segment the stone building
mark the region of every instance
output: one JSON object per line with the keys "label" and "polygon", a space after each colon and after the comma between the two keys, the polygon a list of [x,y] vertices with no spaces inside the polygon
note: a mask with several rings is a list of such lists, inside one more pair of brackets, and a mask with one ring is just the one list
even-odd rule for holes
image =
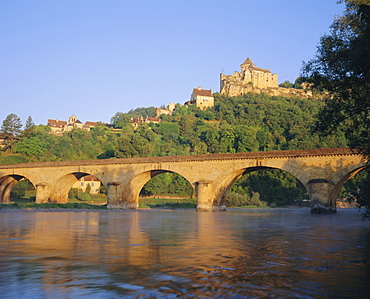
{"label": "stone building", "polygon": [[196,104],[196,107],[205,110],[206,108],[210,108],[214,106],[214,98],[212,94],[212,89],[208,90],[204,90],[199,87],[198,88],[194,88],[189,101],[185,103],[189,105]]}
{"label": "stone building", "polygon": [[81,192],[85,192],[87,187],[89,183],[90,184],[91,190],[90,189],[90,194],[98,194],[100,193],[101,181],[100,181],[95,177],[92,175],[87,175],[76,181],[72,187],[72,188],[76,188],[80,190]]}
{"label": "stone building", "polygon": [[160,123],[160,119],[155,117],[151,117],[147,116],[144,118],[141,116],[142,117],[135,118],[131,118],[131,121],[135,131],[139,125],[142,124],[156,123],[158,124]]}
{"label": "stone building", "polygon": [[228,75],[220,74],[220,92],[222,95],[233,96],[238,96],[246,94],[250,92],[259,94],[262,93],[272,96],[296,97],[309,98],[313,96],[312,91],[308,88],[309,86],[303,84],[302,89],[278,87],[278,74],[272,74],[270,70],[256,67],[250,58],[247,58],[243,64],[241,64],[241,72],[234,71],[234,75]]}
{"label": "stone building", "polygon": [[3,133],[0,133],[0,149],[5,148],[7,144],[7,134]]}
{"label": "stone building", "polygon": [[155,108],[156,112],[156,117],[160,117],[159,116],[164,114],[167,115],[172,115],[174,111],[176,106],[175,105],[174,103],[170,103],[166,108],[167,109],[161,108]]}
{"label": "stone building", "polygon": [[87,122],[84,124],[79,120],[78,120],[76,116],[72,115],[69,119],[68,122],[59,120],[48,119],[47,125],[51,128],[50,133],[53,134],[57,135],[61,135],[65,132],[67,132],[71,131],[76,128],[80,128],[80,129],[89,131],[91,128],[96,126],[98,124],[95,122]]}
{"label": "stone building", "polygon": [[251,91],[252,88],[258,88],[262,89],[271,88],[278,88],[278,74],[272,74],[270,70],[256,67],[250,58],[247,58],[243,64],[241,64],[241,72],[234,71],[234,75],[228,75],[220,74],[220,93],[231,96],[243,95],[244,94]]}

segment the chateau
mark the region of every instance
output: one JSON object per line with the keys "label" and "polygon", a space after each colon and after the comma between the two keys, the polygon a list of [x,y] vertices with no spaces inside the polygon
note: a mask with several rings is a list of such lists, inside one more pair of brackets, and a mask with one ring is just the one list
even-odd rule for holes
{"label": "chateau", "polygon": [[264,93],[273,96],[283,96],[287,97],[292,96],[306,97],[307,98],[312,96],[312,92],[305,89],[284,88],[278,86],[278,74],[272,74],[270,70],[256,67],[250,58],[247,58],[243,64],[241,64],[241,71],[239,72],[235,71],[233,75],[220,74],[220,93],[229,96],[236,96],[243,95],[250,92],[257,93]]}

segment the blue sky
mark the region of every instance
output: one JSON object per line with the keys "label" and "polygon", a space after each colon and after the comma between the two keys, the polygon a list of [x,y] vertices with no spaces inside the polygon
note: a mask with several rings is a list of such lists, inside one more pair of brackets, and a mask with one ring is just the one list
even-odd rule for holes
{"label": "blue sky", "polygon": [[0,123],[11,113],[16,113],[24,123],[30,115],[36,124],[46,124],[48,118],[52,119],[67,120],[69,116],[75,115],[82,121],[98,121],[109,122],[116,112],[127,112],[134,108],[166,105],[171,102],[182,104],[189,99],[193,88],[199,87],[219,92],[219,73],[232,74],[240,69],[240,65],[249,56],[256,66],[269,69],[278,74],[280,83],[286,80],[294,81],[299,74],[303,62],[313,57],[321,35],[327,33],[335,15],[342,15],[345,6],[336,4],[336,0],[203,0],[135,0],[0,0]]}

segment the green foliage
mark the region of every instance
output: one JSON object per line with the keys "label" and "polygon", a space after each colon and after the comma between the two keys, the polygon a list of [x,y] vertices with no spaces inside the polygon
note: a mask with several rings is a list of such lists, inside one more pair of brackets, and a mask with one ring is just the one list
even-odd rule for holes
{"label": "green foliage", "polygon": [[71,188],[68,193],[68,197],[69,199],[73,199],[78,198],[79,190],[78,188]]}
{"label": "green foliage", "polygon": [[195,209],[197,205],[196,200],[196,199],[189,198],[191,199],[173,199],[159,198],[161,199],[155,198],[141,198],[139,202],[139,208],[171,208],[171,209],[175,208],[179,208],[184,209],[184,208],[191,209]]}
{"label": "green foliage", "polygon": [[78,195],[78,199],[82,201],[91,201],[91,197],[92,198],[90,194],[85,192],[80,192]]}
{"label": "green foliage", "polygon": [[25,137],[28,137],[32,131],[35,127],[35,125],[33,121],[31,116],[29,116],[26,121],[22,135]]}
{"label": "green foliage", "polygon": [[294,88],[294,84],[287,80],[288,81],[284,81],[284,82],[279,84],[279,87],[290,88]]}
{"label": "green foliage", "polygon": [[85,190],[85,193],[90,194],[91,192],[91,187],[90,183],[88,183]]}
{"label": "green foliage", "polygon": [[242,195],[259,194],[261,201],[265,202],[270,206],[291,206],[299,204],[302,200],[307,199],[306,190],[302,184],[292,175],[282,170],[276,169],[262,169],[262,170],[251,172],[240,178],[230,189],[229,193],[231,192],[242,194]]}
{"label": "green foliage", "polygon": [[[344,0],[338,2],[345,3],[346,8],[342,16],[336,18],[331,26],[331,33],[321,37],[317,50],[316,56],[310,61],[304,65],[303,76],[312,83],[314,88],[327,92],[325,106],[320,112],[316,128],[320,132],[324,134],[330,134],[340,129],[345,132],[350,147],[355,148],[370,162],[370,45],[370,2],[366,0]],[[363,192],[360,196],[363,205],[368,207],[368,213],[370,209],[370,196],[365,196]]]}
{"label": "green foliage", "polygon": [[15,143],[17,139],[21,132],[21,129],[22,125],[21,120],[17,115],[12,113],[7,116],[3,121],[2,125],[0,129],[0,132],[4,134],[5,140],[5,146],[10,149],[11,154],[12,152],[13,144]]}
{"label": "green foliage", "polygon": [[151,106],[152,107],[144,108],[144,107],[133,109],[135,110],[131,110],[126,114],[130,117],[145,117],[147,116],[152,117],[156,117],[156,112],[155,107]]}
{"label": "green foliage", "polygon": [[117,112],[111,119],[111,123],[113,124],[114,128],[119,129],[129,128],[131,125],[131,116],[127,114],[121,112]]}
{"label": "green foliage", "polygon": [[23,154],[29,157],[33,157],[37,159],[41,157],[47,149],[48,144],[45,142],[34,136],[32,136],[24,139],[16,144],[15,143],[14,150],[15,152]]}
{"label": "green foliage", "polygon": [[19,199],[25,196],[27,191],[31,191],[35,189],[33,185],[30,181],[26,179],[22,179],[14,185],[11,191],[11,198]]}
{"label": "green foliage", "polygon": [[356,148],[370,159],[370,111],[369,107],[370,89],[370,2],[366,0],[347,0],[343,2],[347,5],[343,16],[336,18],[331,26],[331,32],[321,38],[316,55],[313,59],[304,65],[303,74],[313,85],[317,89],[327,92],[325,107],[320,112],[317,127],[318,131],[326,133],[334,132],[340,129],[344,131],[351,147]]}
{"label": "green foliage", "polygon": [[200,110],[199,108],[199,110],[195,112],[195,116],[201,119],[209,120],[209,121],[214,119],[215,116],[213,112],[209,110]]}
{"label": "green foliage", "polygon": [[261,207],[268,205],[266,203],[260,200],[260,195],[258,192],[254,192],[251,197],[249,194],[242,194],[234,192],[229,192],[226,197],[226,206],[233,207],[240,207],[244,206],[244,207],[248,206]]}
{"label": "green foliage", "polygon": [[146,183],[142,189],[140,194],[143,196],[162,196],[169,195],[173,196],[190,197],[193,195],[194,190],[191,184],[183,177],[175,173],[167,172],[155,176],[151,180]]}
{"label": "green foliage", "polygon": [[344,199],[349,202],[352,203],[352,202],[357,203],[359,207],[366,207],[366,210],[363,215],[364,219],[370,218],[370,207],[369,203],[370,193],[370,168],[366,168],[361,171],[353,177],[346,182],[341,189],[338,197]]}
{"label": "green foliage", "polygon": [[[119,130],[111,130],[103,126],[98,126],[88,131],[75,129],[61,136],[56,136],[49,133],[50,128],[42,125],[34,127],[32,131],[14,146],[19,154],[15,160],[26,159],[22,161],[53,161],[139,157],[227,153],[272,150],[313,148],[346,146],[346,139],[343,131],[324,137],[312,133],[311,129],[315,122],[317,114],[323,104],[321,100],[278,97],[271,97],[264,94],[251,94],[235,97],[222,96],[218,94],[215,97],[215,107],[204,111],[193,107],[184,107],[178,115],[165,117],[160,124],[141,124],[134,132],[128,114],[118,113],[112,118]],[[259,194],[261,200],[273,205],[296,204],[295,199],[300,197],[294,185],[288,193],[289,186],[284,185],[285,177],[266,177],[263,172],[261,177],[253,177],[253,184],[247,185],[242,182],[240,188],[231,191],[253,198],[253,194]],[[191,196],[194,188],[182,177],[169,173],[156,176],[143,187],[142,194],[154,196]],[[271,191],[270,184],[263,183],[264,179],[273,184],[282,179],[280,188]],[[0,155],[0,164],[10,159]],[[272,197],[276,193],[282,193],[279,198]],[[71,198],[81,198],[74,194]]]}
{"label": "green foliage", "polygon": [[29,162],[29,159],[27,157],[21,156],[17,154],[12,154],[14,155],[0,155],[0,164],[12,164],[21,163],[25,163]]}
{"label": "green foliage", "polygon": [[85,203],[70,203],[66,204],[48,203],[39,204],[33,203],[15,203],[11,204],[0,204],[0,210],[11,209],[20,209],[25,208],[30,209],[87,209],[102,210],[106,210],[106,205],[92,205]]}
{"label": "green foliage", "polygon": [[125,134],[119,137],[117,141],[117,146],[115,149],[115,157],[120,158],[126,158],[141,157],[150,156],[152,149],[151,145],[148,140],[135,133]]}

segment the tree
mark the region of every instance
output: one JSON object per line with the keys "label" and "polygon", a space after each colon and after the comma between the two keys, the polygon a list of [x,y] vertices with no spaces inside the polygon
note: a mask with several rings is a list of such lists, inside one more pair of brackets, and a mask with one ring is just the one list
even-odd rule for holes
{"label": "tree", "polygon": [[292,83],[288,80],[284,81],[284,82],[279,84],[279,87],[290,88],[294,88],[294,84]]}
{"label": "tree", "polygon": [[119,137],[117,141],[117,146],[115,150],[115,157],[120,158],[125,158],[142,157],[149,156],[151,152],[152,148],[148,140],[135,133],[129,133],[131,134],[126,134]]}
{"label": "tree", "polygon": [[[327,93],[325,108],[320,113],[317,128],[320,132],[330,133],[340,128],[345,132],[351,147],[358,150],[369,162],[370,158],[370,0],[343,0],[338,3],[345,3],[346,8],[342,17],[336,18],[331,26],[331,33],[322,37],[318,46],[316,56],[303,66],[303,76],[316,88]],[[367,207],[368,213],[370,209],[370,197],[361,203]]]}
{"label": "tree", "polygon": [[38,137],[32,136],[28,138],[25,138],[21,141],[15,144],[14,148],[15,152],[21,153],[27,156],[38,158],[44,154],[48,147],[48,143],[41,141]]}
{"label": "tree", "polygon": [[24,137],[28,137],[32,131],[35,127],[35,125],[33,121],[31,116],[29,116],[26,121],[26,123],[24,127],[23,134]]}
{"label": "tree", "polygon": [[126,127],[131,126],[131,119],[129,115],[121,112],[117,112],[111,119],[111,123],[113,124],[114,128],[118,128],[121,129]]}
{"label": "tree", "polygon": [[90,183],[88,183],[85,190],[85,193],[90,194],[91,190],[91,186]]}
{"label": "tree", "polygon": [[346,9],[342,17],[335,19],[331,27],[331,33],[322,37],[315,57],[303,66],[303,75],[314,87],[327,92],[325,108],[320,111],[317,129],[322,132],[331,133],[339,128],[343,128],[352,148],[356,148],[369,159],[370,155],[370,43],[370,0],[344,0]]}
{"label": "tree", "polygon": [[10,152],[12,153],[12,147],[15,142],[16,142],[17,138],[21,132],[22,122],[21,124],[21,119],[15,114],[9,114],[5,119],[2,124],[1,129],[0,131],[5,135],[6,143],[7,148],[10,148]]}

